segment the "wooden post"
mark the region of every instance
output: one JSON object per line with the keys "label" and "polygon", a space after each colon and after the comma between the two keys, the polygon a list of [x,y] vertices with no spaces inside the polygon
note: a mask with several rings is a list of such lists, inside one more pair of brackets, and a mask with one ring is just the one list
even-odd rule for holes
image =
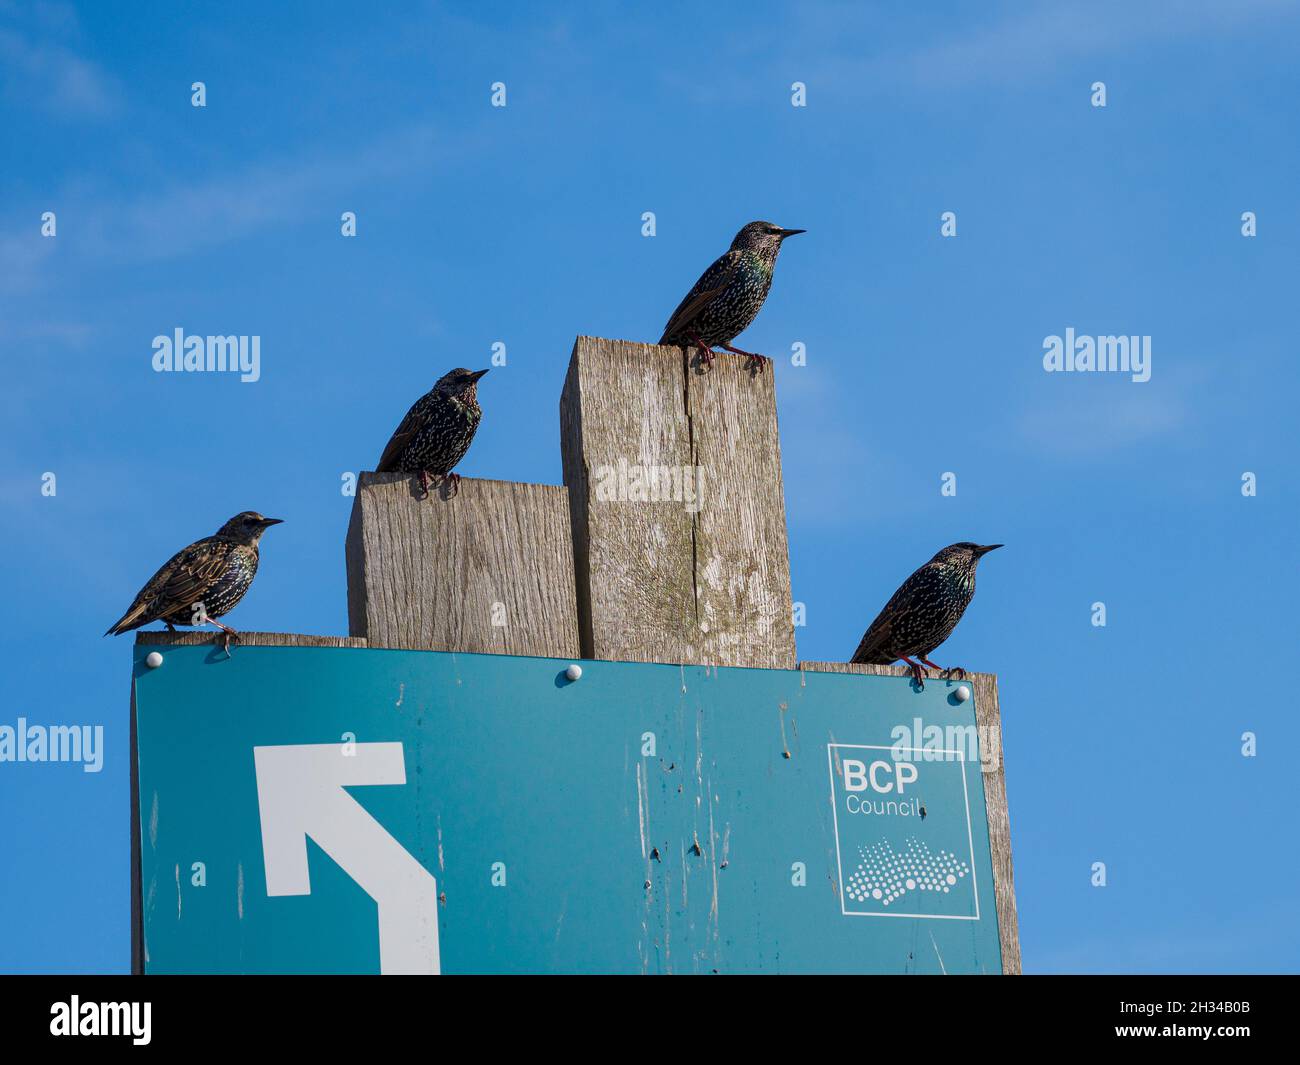
{"label": "wooden post", "polygon": [[350,633],[380,647],[571,658],[579,655],[573,557],[566,490],[562,487],[464,478],[448,498],[435,485],[428,498],[420,498],[419,478],[410,474],[361,474],[346,543]]}
{"label": "wooden post", "polygon": [[[1004,974],[1021,974],[1021,962],[1009,823],[996,674],[970,673],[967,680],[974,692],[976,721],[979,732],[981,755],[984,761],[982,775],[987,815],[999,932]],[[907,677],[911,674],[906,667],[819,662],[802,662],[798,668],[809,671]]]}
{"label": "wooden post", "polygon": [[[241,647],[281,647],[364,648],[368,646],[366,639],[346,636],[328,636],[304,634],[240,631],[238,643],[232,645],[235,652]],[[209,645],[221,650],[221,633],[206,629],[202,630],[167,632],[147,630],[136,632],[136,643],[140,645],[164,647],[202,646]]]}
{"label": "wooden post", "polygon": [[579,336],[575,344],[561,401],[561,448],[572,521],[582,655],[600,659],[783,668],[796,665],[789,564],[773,374],[748,372],[744,358],[722,354],[706,370],[680,349]]}

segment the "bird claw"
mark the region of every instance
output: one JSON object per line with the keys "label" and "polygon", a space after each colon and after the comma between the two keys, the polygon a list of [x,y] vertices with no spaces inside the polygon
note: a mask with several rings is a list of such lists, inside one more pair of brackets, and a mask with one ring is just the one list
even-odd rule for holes
{"label": "bird claw", "polygon": [[731,353],[746,357],[747,361],[746,368],[754,373],[763,373],[771,359],[760,354],[750,352],[727,345],[723,345],[724,349]]}
{"label": "bird claw", "polygon": [[710,367],[716,356],[711,347],[695,336],[691,335],[691,345],[700,351],[699,360],[700,364],[706,368]]}
{"label": "bird claw", "polygon": [[925,667],[918,663],[913,662],[909,664],[913,679],[918,691],[924,691],[924,680],[929,675]]}
{"label": "bird claw", "polygon": [[431,488],[436,478],[439,485],[441,497],[447,500],[458,493],[461,475],[454,473],[440,475],[434,474],[427,470],[420,470],[421,493],[420,500],[428,499],[431,494]]}
{"label": "bird claw", "polygon": [[231,630],[224,630],[222,634],[222,647],[227,658],[232,658],[230,650],[230,645],[232,642],[236,643],[240,642],[239,634]]}
{"label": "bird claw", "polygon": [[967,679],[967,672],[961,667],[950,667],[941,671],[940,676],[945,679],[950,679],[963,680]]}

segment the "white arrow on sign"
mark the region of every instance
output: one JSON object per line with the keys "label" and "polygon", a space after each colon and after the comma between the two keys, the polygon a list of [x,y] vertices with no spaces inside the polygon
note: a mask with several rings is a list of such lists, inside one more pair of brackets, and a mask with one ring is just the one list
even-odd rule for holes
{"label": "white arrow on sign", "polygon": [[268,896],[306,895],[311,893],[306,842],[308,835],[376,902],[378,907],[380,967],[383,974],[437,974],[440,968],[436,879],[343,788],[347,786],[406,784],[402,743],[396,742],[352,744],[346,751],[342,744],[314,744],[253,747]]}

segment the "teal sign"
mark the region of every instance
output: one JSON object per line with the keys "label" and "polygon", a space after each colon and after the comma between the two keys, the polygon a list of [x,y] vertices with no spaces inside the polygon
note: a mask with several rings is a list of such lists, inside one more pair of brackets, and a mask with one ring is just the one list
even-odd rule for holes
{"label": "teal sign", "polygon": [[[907,679],[804,672],[583,661],[580,680],[566,679],[567,661],[503,656],[337,648],[236,646],[230,659],[213,647],[136,647],[135,656],[143,965],[149,973],[814,972],[1001,972],[1001,962],[974,700],[958,701],[953,685],[933,680],[917,693]],[[152,649],[164,655],[158,669],[144,663]]]}

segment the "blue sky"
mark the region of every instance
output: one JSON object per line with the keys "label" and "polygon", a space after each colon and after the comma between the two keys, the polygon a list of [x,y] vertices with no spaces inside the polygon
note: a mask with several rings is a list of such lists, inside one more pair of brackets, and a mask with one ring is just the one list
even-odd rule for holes
{"label": "blue sky", "polygon": [[[1299,726],[1285,677],[1296,643],[1295,320],[1300,12],[1293,3],[1133,3],[572,5],[567,12],[522,5],[21,4],[0,0],[0,516],[5,709],[0,718],[105,725],[104,772],[63,765],[0,765],[0,971],[115,971],[128,966],[127,730],[130,639],[99,636],[169,553],[246,507],[289,519],[268,533],[257,585],[228,621],[242,629],[345,633],[343,473],[370,467],[406,406],[452,365],[485,366],[497,341],[509,358],[480,388],[486,417],[463,474],[559,483],[558,396],[575,334],[653,341],[686,289],[748,219],[808,229],[785,249],[769,304],[739,344],[775,355],[794,592],[808,606],[800,657],[842,660],[903,576],[952,540],[1007,543],[983,563],[975,605],[939,658],[999,674],[1022,944],[1026,971],[1294,971],[1300,968],[1293,816]],[[261,381],[152,372],[152,337],[177,329],[262,336]],[[1152,379],[1043,372],[1043,337],[1078,332],[1152,337]],[[342,211],[358,213],[358,237],[339,236]],[[957,237],[940,237],[941,212],[957,213]],[[488,105],[494,81],[507,83],[508,107]],[[40,236],[43,211],[57,212],[58,237]],[[1256,212],[1258,237],[1241,236],[1241,212]],[[207,83],[207,108],[190,106],[193,81]],[[1258,734],[1258,756],[1241,757],[1244,731]],[[792,82],[807,84],[807,107],[791,107]],[[1090,106],[1093,82],[1106,82],[1107,107]],[[1257,474],[1258,496],[1242,497],[1242,472]],[[1107,863],[1108,887],[1090,886],[1096,861]],[[57,497],[41,495],[42,473],[57,473]],[[793,343],[806,344],[808,366],[789,364]],[[644,211],[656,213],[657,236],[640,235]],[[939,494],[946,471],[957,473],[957,496]],[[1093,602],[1106,603],[1107,626],[1091,625]]]}

